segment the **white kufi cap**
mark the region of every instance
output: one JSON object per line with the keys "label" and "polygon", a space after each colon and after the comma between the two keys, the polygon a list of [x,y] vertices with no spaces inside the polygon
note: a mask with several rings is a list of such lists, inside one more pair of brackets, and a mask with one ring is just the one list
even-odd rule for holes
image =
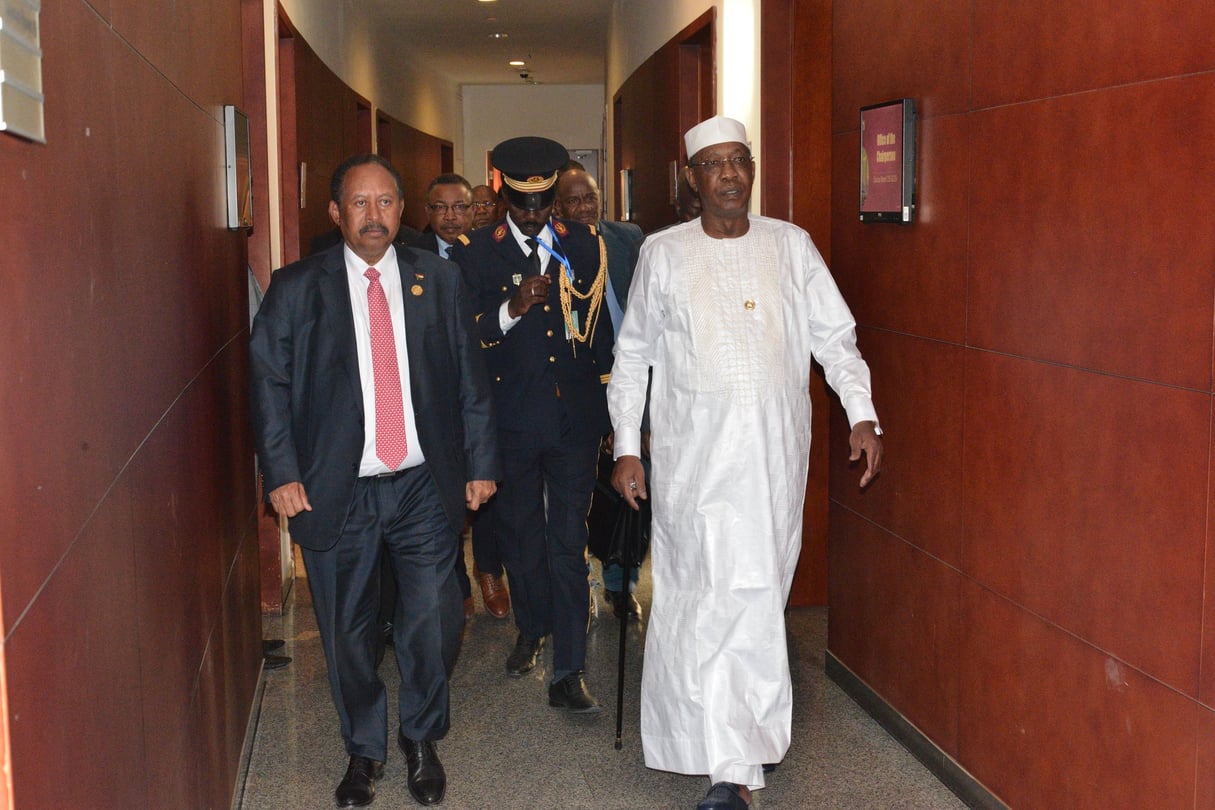
{"label": "white kufi cap", "polygon": [[687,154],[689,160],[698,152],[704,148],[718,144],[737,142],[749,146],[744,125],[736,120],[722,116],[715,116],[696,125],[687,132],[684,137]]}

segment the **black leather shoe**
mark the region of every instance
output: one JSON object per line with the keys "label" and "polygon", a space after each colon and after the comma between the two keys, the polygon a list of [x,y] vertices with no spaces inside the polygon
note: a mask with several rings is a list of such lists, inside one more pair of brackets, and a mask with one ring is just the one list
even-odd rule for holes
{"label": "black leather shoe", "polygon": [[605,588],[605,597],[612,607],[614,615],[620,619],[624,614],[631,620],[641,620],[641,606],[631,592],[607,590]]}
{"label": "black leather shoe", "polygon": [[589,692],[586,686],[583,672],[579,671],[568,674],[558,682],[549,685],[549,706],[560,708],[573,713],[592,713],[601,711],[600,704]]}
{"label": "black leather shoe", "polygon": [[544,638],[530,639],[519,633],[514,649],[508,657],[505,667],[508,674],[512,676],[521,676],[534,669],[537,664],[538,656],[544,645]]}
{"label": "black leather shoe", "polygon": [[287,656],[271,654],[266,653],[263,657],[264,663],[264,670],[273,670],[283,668],[292,662],[292,658]]}
{"label": "black leather shoe", "polygon": [[398,731],[398,743],[406,758],[407,768],[407,783],[410,793],[416,801],[423,805],[437,805],[444,799],[446,784],[445,772],[432,741],[413,741]]}
{"label": "black leather shoe", "polygon": [[383,764],[362,756],[352,755],[345,775],[335,792],[335,799],[338,807],[361,807],[371,803],[375,794],[375,781],[383,776]]}
{"label": "black leather shoe", "polygon": [[712,786],[704,799],[697,806],[697,810],[747,810],[750,806],[748,802],[741,797],[739,786],[735,784],[726,782],[719,782]]}
{"label": "black leather shoe", "polygon": [[262,643],[263,653],[268,654],[273,652],[283,647],[285,643],[284,639],[265,639]]}

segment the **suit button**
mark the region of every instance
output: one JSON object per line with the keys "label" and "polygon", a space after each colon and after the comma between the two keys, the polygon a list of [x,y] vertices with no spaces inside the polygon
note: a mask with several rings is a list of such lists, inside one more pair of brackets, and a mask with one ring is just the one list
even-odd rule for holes
{"label": "suit button", "polygon": [[548,337],[552,337],[554,333],[553,332],[552,330],[547,330],[546,335]]}
{"label": "suit button", "polygon": [[554,357],[556,356],[551,356],[548,358],[550,363],[555,363],[556,358]]}
{"label": "suit button", "polygon": [[501,382],[501,378],[500,376],[496,376],[495,379],[496,382]]}
{"label": "suit button", "polygon": [[501,291],[505,292],[506,291],[508,290],[508,287],[504,285],[504,286],[501,287]]}
{"label": "suit button", "polygon": [[548,313],[551,309],[550,305],[547,305],[547,303],[544,307],[544,311]]}

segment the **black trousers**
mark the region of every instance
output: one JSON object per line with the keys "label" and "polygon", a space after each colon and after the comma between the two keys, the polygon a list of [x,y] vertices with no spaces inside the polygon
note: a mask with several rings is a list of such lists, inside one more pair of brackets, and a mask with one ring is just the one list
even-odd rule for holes
{"label": "black trousers", "polygon": [[503,431],[498,437],[503,459],[503,475],[490,512],[500,552],[509,579],[512,604],[519,633],[534,639],[552,633],[555,672],[584,669],[589,596],[586,560],[587,532],[586,521],[595,480],[599,435],[586,435],[567,429],[555,433],[537,446]]}
{"label": "black trousers", "polygon": [[481,574],[501,576],[504,570],[491,514],[495,500],[491,499],[488,503],[484,504],[475,512],[470,513],[472,537],[472,545],[474,564]]}
{"label": "black trousers", "polygon": [[403,471],[395,477],[358,479],[343,535],[331,550],[302,550],[326,658],[329,681],[347,752],[384,762],[387,751],[387,691],[375,668],[380,592],[380,562],[385,554],[390,561],[399,593],[394,616],[394,644],[401,680],[399,695],[399,730],[412,740],[440,740],[449,729],[448,678],[459,651],[463,619],[461,599],[454,568],[459,539],[448,520],[429,470],[424,465]]}

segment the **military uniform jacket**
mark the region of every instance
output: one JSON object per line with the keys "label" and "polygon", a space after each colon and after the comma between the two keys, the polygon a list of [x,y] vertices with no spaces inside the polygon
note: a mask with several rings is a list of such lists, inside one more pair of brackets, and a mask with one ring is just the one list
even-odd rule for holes
{"label": "military uniform jacket", "polygon": [[[532,274],[532,266],[503,219],[494,226],[477,229],[459,238],[449,254],[460,265],[471,294],[479,338],[484,349],[500,430],[520,438],[550,436],[564,415],[571,427],[585,436],[607,434],[610,430],[605,394],[612,363],[613,335],[607,304],[603,301],[592,333],[585,343],[568,340],[557,275],[566,269],[552,255],[545,271],[553,277],[546,306],[534,306],[504,334],[498,317],[502,303],[514,296],[524,278]],[[601,241],[595,229],[573,221],[553,219],[552,224],[559,238],[559,248],[570,260],[576,289],[584,293],[592,287],[601,265]],[[570,295],[571,309],[577,313],[579,330],[585,330],[590,314],[590,302]],[[546,229],[541,237],[550,242],[551,236]]]}

